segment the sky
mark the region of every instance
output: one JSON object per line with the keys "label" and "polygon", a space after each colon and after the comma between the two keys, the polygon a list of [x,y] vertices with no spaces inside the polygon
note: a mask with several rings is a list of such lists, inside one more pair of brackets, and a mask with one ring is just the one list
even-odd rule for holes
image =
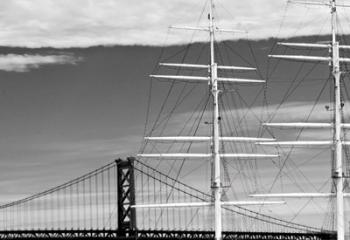
{"label": "sky", "polygon": [[[164,71],[156,66],[158,60],[179,61],[184,57],[185,48],[182,44],[207,41],[208,37],[202,33],[194,34],[167,28],[171,25],[184,26],[207,26],[205,0],[179,1],[165,1],[77,0],[2,0],[0,4],[0,127],[0,192],[4,200],[14,200],[46,189],[71,179],[112,161],[118,157],[125,157],[137,153],[141,146],[149,100],[152,107],[147,129],[149,129],[170,86],[169,82],[154,81],[151,92],[149,74]],[[254,77],[268,80],[267,88],[239,86],[235,90],[239,90],[244,99],[263,120],[304,120],[328,77],[327,66],[304,65],[270,61],[266,57],[271,51],[276,54],[285,52],[284,48],[274,46],[275,40],[270,38],[287,38],[293,36],[311,36],[291,39],[291,41],[316,41],[329,39],[318,35],[329,33],[329,9],[322,7],[293,5],[281,0],[262,0],[236,1],[222,0],[217,3],[215,10],[217,23],[224,28],[249,30],[244,34],[217,34],[218,40],[229,40],[217,46],[222,52],[221,60],[242,65],[258,66],[259,72]],[[177,117],[168,123],[171,129],[180,128],[179,124],[188,118],[198,98],[206,94],[206,87],[200,87],[191,92],[191,85],[185,87],[191,97],[188,103],[175,111]],[[328,172],[329,163],[326,154],[319,160],[323,163],[317,174],[310,171],[319,164],[312,161],[306,163],[306,171],[319,187],[324,183],[323,174]],[[312,116],[313,120],[328,121],[331,115],[324,107],[329,104],[329,90],[324,90]],[[198,57],[199,62],[206,63],[207,46],[199,43],[193,45],[188,51]],[[348,34],[346,9],[339,9],[339,20],[345,23],[339,26],[339,33]],[[184,85],[176,84],[165,111],[169,111]],[[262,173],[277,171],[278,163],[262,163]],[[189,173],[198,166],[192,164],[183,174],[185,180],[195,184],[196,180]],[[242,105],[236,106],[243,116],[248,107],[240,100],[228,99],[227,103],[238,102]],[[296,137],[296,133],[276,131],[277,136],[283,138]],[[295,154],[296,160],[305,153],[310,157],[318,153],[301,150]],[[320,138],[323,134],[309,132],[304,134],[303,138]],[[246,117],[247,123],[262,124],[254,120],[256,115],[250,113]],[[263,93],[266,93],[269,109],[264,108]],[[185,61],[196,61],[196,57],[185,57]],[[272,179],[263,177],[263,182],[271,184]],[[266,117],[276,111],[276,117],[272,119]],[[258,128],[246,129],[252,135]],[[286,98],[286,103],[279,107],[281,100]],[[295,170],[294,162],[288,168]],[[311,80],[302,81],[306,76]],[[310,54],[306,50],[299,53]],[[315,52],[323,55],[328,52]],[[287,93],[290,86],[293,90]],[[255,102],[255,95],[259,96]]]}
{"label": "sky", "polygon": [[[172,30],[166,31],[170,25],[207,26],[205,15],[208,10],[205,0],[187,0],[169,1],[153,0],[145,2],[141,2],[137,0],[124,1],[118,0],[106,0],[102,1],[94,0],[63,0],[59,1],[51,0],[5,0],[0,2],[0,26],[2,30],[0,34],[0,45],[7,46],[40,47],[48,46],[53,47],[84,47],[98,45],[113,45],[117,44],[130,45],[134,44],[149,45],[176,44],[187,42],[191,37],[192,33]],[[301,6],[297,4],[287,4],[287,0],[261,0],[239,1],[219,0],[216,5],[215,11],[217,24],[223,28],[246,30],[249,34],[220,34],[219,38],[248,38],[260,39],[279,36],[309,35],[321,32],[325,34],[329,29],[327,25],[321,31],[319,25],[324,23],[329,17],[329,9],[324,6]],[[339,16],[348,22],[345,9],[339,8]],[[207,40],[205,35],[199,33],[198,40]],[[345,0],[338,0],[339,5],[347,2]],[[309,3],[317,0],[308,0]],[[323,0],[317,2],[328,2]],[[348,28],[343,30],[349,32]],[[280,28],[283,22],[283,29]]]}

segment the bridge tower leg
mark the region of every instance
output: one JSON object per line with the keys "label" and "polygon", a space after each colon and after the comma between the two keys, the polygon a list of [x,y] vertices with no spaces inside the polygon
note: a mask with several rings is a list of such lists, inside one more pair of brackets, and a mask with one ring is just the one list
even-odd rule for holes
{"label": "bridge tower leg", "polygon": [[135,195],[134,172],[134,157],[130,157],[125,160],[120,159],[116,160],[117,168],[117,175],[118,184],[117,182],[118,205],[118,236],[129,236],[135,234],[136,226],[136,213],[135,208],[131,208],[132,205],[135,205]]}

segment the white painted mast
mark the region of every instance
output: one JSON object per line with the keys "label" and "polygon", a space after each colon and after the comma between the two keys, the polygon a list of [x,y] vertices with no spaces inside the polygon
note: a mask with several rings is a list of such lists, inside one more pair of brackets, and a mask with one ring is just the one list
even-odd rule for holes
{"label": "white painted mast", "polygon": [[276,139],[264,138],[241,137],[225,136],[220,136],[219,93],[218,82],[239,83],[261,83],[265,80],[252,79],[232,78],[222,77],[218,76],[218,70],[237,70],[252,71],[256,68],[235,66],[220,66],[215,60],[215,51],[214,47],[215,37],[215,32],[244,32],[239,30],[218,28],[214,23],[214,0],[210,0],[209,13],[209,26],[205,28],[191,27],[172,27],[174,28],[188,30],[199,30],[208,32],[210,36],[210,60],[209,64],[174,63],[160,63],[161,66],[170,67],[208,69],[208,76],[190,76],[168,75],[150,75],[150,77],[155,78],[186,81],[192,81],[209,84],[209,90],[213,100],[212,119],[212,132],[210,136],[161,136],[157,137],[151,136],[144,138],[148,141],[173,142],[184,141],[196,142],[203,141],[211,143],[211,153],[143,153],[137,154],[138,157],[147,158],[177,159],[179,158],[200,159],[211,158],[212,177],[211,181],[212,197],[210,202],[196,202],[174,203],[151,204],[133,205],[132,208],[165,208],[188,207],[214,207],[214,218],[215,240],[222,240],[222,206],[232,205],[233,206],[243,206],[284,204],[284,201],[229,201],[225,202],[221,201],[222,194],[221,173],[221,158],[235,158],[246,159],[269,158],[280,157],[275,154],[253,153],[220,153],[220,143],[226,141],[237,142],[273,141]]}
{"label": "white painted mast", "polygon": [[[331,10],[331,36],[332,40],[330,44],[288,43],[280,43],[280,45],[300,47],[323,48],[329,48],[331,53],[330,57],[311,57],[291,55],[287,56],[277,55],[270,55],[270,57],[291,60],[316,61],[328,61],[331,66],[332,74],[334,82],[334,119],[332,123],[269,123],[265,126],[276,127],[294,127],[298,128],[302,127],[311,128],[333,128],[333,139],[330,141],[299,141],[266,143],[262,142],[257,144],[268,145],[294,145],[325,145],[329,144],[332,148],[333,153],[334,169],[332,169],[332,177],[334,181],[335,188],[335,193],[302,193],[297,194],[293,193],[281,194],[263,194],[253,195],[253,197],[262,197],[266,198],[283,197],[295,197],[299,198],[304,197],[308,198],[321,197],[336,197],[336,216],[337,240],[345,240],[344,197],[349,197],[349,193],[344,193],[344,180],[343,171],[342,148],[343,145],[349,145],[348,141],[342,141],[342,131],[350,127],[348,123],[342,123],[342,111],[340,78],[341,74],[340,67],[340,62],[349,62],[350,59],[346,58],[340,58],[339,49],[350,49],[350,46],[340,46],[337,40],[337,29],[336,14],[337,6],[346,6],[344,5],[337,5],[335,0],[329,0],[329,4],[315,3],[319,5],[328,5]],[[290,1],[296,3],[309,4],[311,3],[296,1]]]}
{"label": "white painted mast", "polygon": [[215,58],[214,33],[215,35],[214,26],[214,18],[213,13],[214,5],[213,0],[210,0],[209,24],[210,38],[210,89],[213,99],[213,134],[212,149],[213,173],[212,184],[212,188],[214,200],[214,210],[215,232],[215,240],[222,240],[222,213],[221,198],[222,194],[221,177],[221,169],[220,146],[219,138],[220,136],[219,123],[220,119],[219,112],[219,93],[217,79],[217,63],[215,62]]}
{"label": "white painted mast", "polygon": [[337,32],[336,17],[336,0],[331,0],[331,15],[332,37],[332,72],[334,80],[334,120],[333,141],[334,147],[333,154],[335,163],[335,167],[333,177],[335,181],[336,191],[336,199],[337,233],[337,240],[344,240],[345,231],[344,220],[344,207],[343,184],[342,148],[341,137],[341,110],[342,106],[341,102],[340,81],[340,75],[341,75],[339,63],[339,43],[336,37]]}

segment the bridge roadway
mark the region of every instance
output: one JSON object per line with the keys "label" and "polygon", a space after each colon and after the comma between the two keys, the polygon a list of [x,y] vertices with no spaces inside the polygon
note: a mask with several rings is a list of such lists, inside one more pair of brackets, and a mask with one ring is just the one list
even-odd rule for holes
{"label": "bridge roadway", "polygon": [[[12,230],[0,231],[0,239],[47,239],[111,239],[130,240],[134,239],[145,240],[191,240],[195,239],[204,240],[214,240],[214,231],[186,231],[152,230],[142,230],[123,232],[116,230],[96,230],[90,229],[88,230]],[[223,232],[223,240],[336,240],[336,233],[331,233],[327,232],[321,233],[292,233],[270,232]]]}

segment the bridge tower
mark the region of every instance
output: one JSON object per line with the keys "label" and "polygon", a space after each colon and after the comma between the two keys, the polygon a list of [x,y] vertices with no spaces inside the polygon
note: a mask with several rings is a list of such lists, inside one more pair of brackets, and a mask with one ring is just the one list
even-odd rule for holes
{"label": "bridge tower", "polygon": [[119,236],[128,236],[133,233],[136,229],[136,212],[135,208],[130,207],[135,204],[135,194],[134,171],[134,158],[130,157],[125,160],[119,159],[116,160],[117,168],[117,178],[118,210],[118,230]]}

